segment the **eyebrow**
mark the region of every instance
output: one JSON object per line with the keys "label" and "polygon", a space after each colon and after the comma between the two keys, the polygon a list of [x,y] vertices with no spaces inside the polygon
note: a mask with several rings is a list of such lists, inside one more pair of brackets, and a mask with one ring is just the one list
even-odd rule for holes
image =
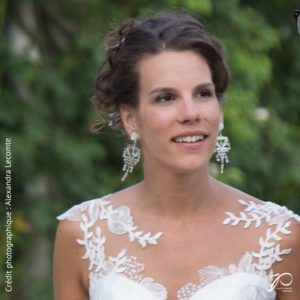
{"label": "eyebrow", "polygon": [[[150,91],[148,95],[150,96],[151,95],[155,93],[156,93],[165,92],[163,93],[172,92],[176,92],[176,90],[175,88],[165,87],[159,87],[157,88],[156,88]],[[214,86],[212,87],[216,86],[211,82],[207,83],[204,83],[196,86],[193,90],[194,92],[202,88],[207,88],[205,87]]]}

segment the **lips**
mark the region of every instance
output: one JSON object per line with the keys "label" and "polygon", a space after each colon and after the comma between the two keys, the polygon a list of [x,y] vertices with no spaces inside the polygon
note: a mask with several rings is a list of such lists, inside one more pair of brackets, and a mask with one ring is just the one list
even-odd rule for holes
{"label": "lips", "polygon": [[196,143],[205,140],[208,136],[206,133],[202,132],[184,132],[186,133],[182,133],[173,138],[172,139],[173,142],[180,143]]}
{"label": "lips", "polygon": [[188,143],[192,143],[204,140],[205,136],[203,135],[194,135],[190,136],[180,137],[173,140],[178,143],[182,143],[186,142]]}

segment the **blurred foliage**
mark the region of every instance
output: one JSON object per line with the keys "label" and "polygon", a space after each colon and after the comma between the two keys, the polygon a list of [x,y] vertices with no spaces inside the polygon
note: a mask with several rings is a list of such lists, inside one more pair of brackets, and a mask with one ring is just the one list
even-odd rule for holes
{"label": "blurred foliage", "polygon": [[[300,97],[299,83],[300,65],[299,38],[292,13],[297,6],[296,0],[269,0],[265,1],[243,0],[151,0],[100,0],[66,0],[62,1],[13,0],[1,2],[0,11],[1,40],[0,45],[0,88],[1,164],[4,160],[3,145],[6,137],[12,138],[13,162],[14,257],[14,293],[4,294],[4,282],[1,282],[0,299],[34,299],[44,300],[53,299],[51,267],[53,242],[56,226],[55,217],[69,207],[84,200],[113,192],[142,179],[141,166],[124,184],[120,182],[124,140],[121,134],[106,128],[98,137],[89,133],[89,125],[96,116],[89,101],[94,75],[103,57],[101,42],[105,33],[128,17],[138,17],[162,9],[176,6],[186,9],[202,21],[211,33],[221,39],[232,74],[232,82],[224,105],[225,123],[224,133],[230,137],[232,148],[229,165],[220,179],[225,182],[267,201],[273,201],[287,206],[299,213],[300,204],[297,200],[300,189],[300,131],[299,127]],[[1,251],[0,262],[1,274],[5,271],[5,252]],[[216,177],[216,165],[212,161],[211,171]],[[5,242],[1,234],[1,249],[5,249]],[[4,184],[0,184],[1,192],[4,192]]]}

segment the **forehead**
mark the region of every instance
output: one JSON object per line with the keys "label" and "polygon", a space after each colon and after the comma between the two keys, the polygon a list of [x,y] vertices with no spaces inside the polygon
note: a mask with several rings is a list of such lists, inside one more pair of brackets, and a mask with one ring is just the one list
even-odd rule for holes
{"label": "forehead", "polygon": [[191,86],[192,87],[199,84],[212,82],[211,73],[210,69],[204,57],[193,51],[164,51],[164,52],[144,58],[139,64],[140,88],[142,92],[157,87],[174,87],[178,88]]}

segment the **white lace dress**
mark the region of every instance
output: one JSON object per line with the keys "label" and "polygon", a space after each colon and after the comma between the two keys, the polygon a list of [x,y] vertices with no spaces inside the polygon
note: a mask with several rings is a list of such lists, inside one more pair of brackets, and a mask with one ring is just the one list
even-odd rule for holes
{"label": "white lace dress", "polygon": [[[80,227],[83,233],[83,238],[76,241],[85,248],[85,254],[82,258],[89,261],[89,294],[91,300],[161,300],[168,299],[167,289],[161,284],[156,282],[151,278],[141,276],[145,268],[143,263],[137,260],[136,256],[126,256],[127,248],[121,249],[116,256],[108,256],[105,247],[108,238],[103,233],[103,229],[96,224],[99,220],[106,222],[108,230],[115,236],[126,235],[131,243],[139,243],[141,248],[145,248],[148,244],[157,245],[163,233],[159,232],[155,234],[147,233],[138,230],[133,221],[130,210],[126,205],[115,209],[108,199],[110,195],[102,198],[87,201],[73,207],[58,217],[59,221],[66,219],[73,222],[80,222]],[[264,235],[258,238],[258,252],[250,251],[243,254],[237,265],[231,264],[226,268],[210,265],[198,270],[198,282],[185,283],[177,292],[177,299],[182,300],[264,300],[272,300],[276,298],[272,266],[277,261],[281,261],[285,255],[289,254],[292,249],[281,249],[280,243],[285,235],[291,234],[289,228],[292,218],[300,223],[300,217],[285,207],[269,202],[258,204],[251,201],[238,200],[243,208],[238,215],[229,212],[225,212],[224,226],[242,226],[246,229],[252,227],[259,228],[263,223],[268,225]]]}

